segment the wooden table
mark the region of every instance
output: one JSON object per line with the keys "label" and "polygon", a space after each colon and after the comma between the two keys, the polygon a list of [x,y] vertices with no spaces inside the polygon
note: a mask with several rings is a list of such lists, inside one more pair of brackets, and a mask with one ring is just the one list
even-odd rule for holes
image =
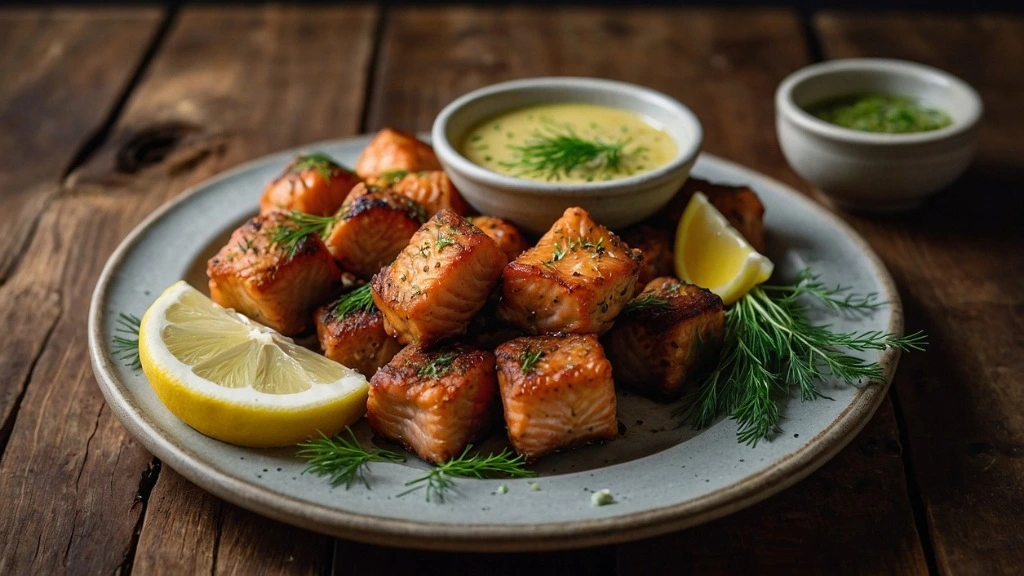
{"label": "wooden table", "polygon": [[[0,497],[0,574],[107,573],[407,573],[415,572],[564,573],[1014,573],[1024,564],[1024,136],[1024,17],[1007,15],[818,13],[807,16],[787,9],[380,7],[370,4],[329,7],[38,9],[0,11]],[[932,64],[963,77],[980,91],[986,106],[979,153],[965,177],[919,213],[890,219],[841,214],[877,249],[899,285],[909,328],[930,334],[930,350],[905,356],[888,400],[850,446],[812,476],[766,502],[704,526],[654,539],[582,551],[498,556],[397,550],[332,539],[267,520],[210,496],[162,465],[130,437],[108,408],[94,381],[86,350],[86,309],[102,264],[125,234],[147,214],[188,187],[241,162],[284,148],[393,126],[425,131],[442,105],[470,89],[509,78],[561,74],[617,78],[663,90],[693,107],[705,125],[707,149],[813,193],[786,165],[775,140],[772,94],[783,76],[815,60],[855,56],[901,57]]]}

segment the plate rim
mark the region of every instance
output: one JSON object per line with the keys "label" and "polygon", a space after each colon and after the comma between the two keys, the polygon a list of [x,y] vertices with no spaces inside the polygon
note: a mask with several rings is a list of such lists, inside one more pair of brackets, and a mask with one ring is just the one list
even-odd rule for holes
{"label": "plate rim", "polygon": [[[147,229],[197,193],[274,159],[309,148],[366,140],[367,135],[321,141],[271,153],[246,162],[193,185],[152,212],[124,238],[105,263],[92,295],[88,318],[88,344],[93,371],[104,398],[129,433],[151,453],[194,484],[220,498],[261,515],[324,534],[373,544],[432,550],[493,552],[557,550],[619,543],[672,532],[722,517],[768,498],[807,477],[849,444],[869,421],[885,397],[900,357],[899,348],[889,348],[881,354],[884,381],[861,385],[847,407],[808,443],[751,475],[699,497],[670,505],[604,518],[535,524],[480,524],[424,522],[370,515],[314,504],[243,481],[201,462],[191,449],[163,436],[148,415],[126,394],[127,388],[117,380],[102,332],[109,287],[126,254],[139,242]],[[857,246],[873,270],[891,310],[888,332],[903,335],[903,311],[897,288],[887,268],[868,243],[843,219],[775,178],[704,151],[698,156],[744,176],[768,183],[824,219]]]}

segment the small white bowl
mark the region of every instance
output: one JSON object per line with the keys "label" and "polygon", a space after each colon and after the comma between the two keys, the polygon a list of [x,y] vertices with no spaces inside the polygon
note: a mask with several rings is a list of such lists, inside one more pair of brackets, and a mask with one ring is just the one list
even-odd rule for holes
{"label": "small white bowl", "polygon": [[[531,232],[541,235],[570,206],[580,206],[587,210],[597,222],[612,228],[621,228],[647,218],[666,204],[687,178],[700,150],[703,134],[700,122],[692,111],[677,101],[659,92],[627,83],[592,78],[551,77],[511,81],[482,88],[461,96],[443,109],[432,126],[432,142],[439,159],[455,186],[473,207],[483,213],[509,219]],[[638,113],[669,134],[677,145],[677,154],[668,164],[647,172],[616,180],[587,183],[542,182],[500,174],[472,163],[457,150],[469,131],[481,122],[504,112],[529,106],[552,103],[586,103],[626,109]]]}
{"label": "small white bowl", "polygon": [[[900,60],[863,58],[839,60],[808,66],[792,74],[781,83],[775,95],[777,133],[784,156],[798,174],[819,188],[841,206],[857,209],[892,212],[916,207],[929,195],[947,186],[966,169],[974,153],[983,106],[980,98],[973,88],[958,78],[936,68]],[[880,93],[914,97],[925,105],[945,111],[952,119],[951,125],[937,130],[896,134],[859,131],[834,125],[812,116],[805,108],[829,99],[866,93]]]}

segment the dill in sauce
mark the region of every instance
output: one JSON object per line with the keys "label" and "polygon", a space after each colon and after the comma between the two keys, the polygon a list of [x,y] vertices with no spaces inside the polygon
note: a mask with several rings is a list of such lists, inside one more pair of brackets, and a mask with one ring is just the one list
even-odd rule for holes
{"label": "dill in sauce", "polygon": [[882,94],[861,94],[831,98],[808,107],[807,111],[815,117],[835,125],[861,131],[885,133],[909,133],[936,130],[950,125],[952,121],[948,114],[938,109],[930,108],[911,98],[902,96]]}
{"label": "dill in sauce", "polygon": [[470,131],[461,146],[462,154],[476,164],[499,173],[537,181],[598,182],[624,178],[660,167],[673,159],[677,151],[676,144],[668,134],[648,122],[641,116],[628,110],[591,104],[564,103],[534,106],[510,111],[483,122]]}

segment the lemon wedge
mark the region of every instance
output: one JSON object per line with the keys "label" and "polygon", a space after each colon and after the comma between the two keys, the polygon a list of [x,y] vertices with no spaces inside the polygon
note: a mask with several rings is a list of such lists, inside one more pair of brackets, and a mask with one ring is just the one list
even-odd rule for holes
{"label": "lemon wedge", "polygon": [[139,347],[142,368],[157,396],[170,411],[191,427],[208,436],[237,445],[263,447],[292,445],[320,433],[332,436],[365,414],[368,386],[365,376],[296,344],[290,339],[231,310],[223,308],[181,280],[167,289],[145,313],[140,326]]}
{"label": "lemon wedge", "polygon": [[675,268],[679,278],[707,289],[720,296],[725,304],[731,304],[743,296],[753,287],[767,280],[773,271],[774,265],[769,259],[755,250],[745,239],[709,201],[705,195],[697,192],[690,200],[678,225],[675,242]]}

